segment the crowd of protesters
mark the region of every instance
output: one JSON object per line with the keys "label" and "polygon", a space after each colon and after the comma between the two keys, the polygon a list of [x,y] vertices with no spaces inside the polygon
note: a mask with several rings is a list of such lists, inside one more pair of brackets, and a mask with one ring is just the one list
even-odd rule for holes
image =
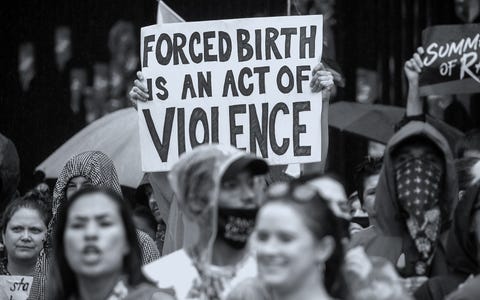
{"label": "crowd of protesters", "polygon": [[[266,160],[228,145],[201,145],[182,155],[168,173],[147,173],[133,197],[127,197],[122,189],[112,158],[99,151],[87,151],[71,157],[60,172],[52,190],[46,183],[38,184],[22,195],[18,191],[22,160],[29,160],[27,152],[18,155],[14,141],[0,134],[0,201],[1,225],[0,276],[26,276],[34,278],[29,290],[29,299],[51,300],[70,299],[105,299],[298,300],[329,299],[362,300],[453,300],[480,299],[480,129],[474,129],[460,135],[443,121],[428,104],[441,96],[419,97],[419,76],[424,68],[422,57],[425,51],[421,46],[403,66],[408,85],[406,113],[380,155],[366,157],[355,170],[355,192],[348,197],[342,178],[324,171],[324,161],[314,173],[305,165],[301,175],[295,177],[285,173],[285,168],[269,165]],[[117,108],[147,100],[149,92],[141,72],[133,79],[138,60],[134,50],[133,26],[120,22],[113,27],[109,42],[112,57],[109,75],[116,84],[107,92],[101,81],[108,73],[105,66],[97,66],[93,93],[79,95],[73,85],[70,105],[73,112],[79,113],[79,97],[108,98],[112,100],[101,107],[86,106],[86,121],[90,122],[104,114]],[[342,83],[341,75],[324,61],[313,67],[310,86],[322,103],[322,113],[328,114],[330,92]],[[470,121],[461,117],[455,119],[460,129],[471,128]],[[76,70],[72,76],[77,85],[83,85],[82,70]],[[69,39],[68,28],[58,30],[58,39]],[[328,146],[328,132],[322,132],[322,147]],[[68,59],[60,55],[58,63],[65,70]],[[23,89],[31,84],[26,75]],[[6,298],[0,288],[0,300]]]}
{"label": "crowd of protesters", "polygon": [[[101,151],[89,151],[75,155],[66,163],[57,180],[52,193],[46,184],[40,184],[21,197],[16,190],[19,180],[19,159],[14,144],[7,138],[1,135],[2,255],[0,273],[6,276],[33,276],[29,299],[349,299],[477,299],[480,293],[480,131],[472,131],[458,139],[451,134],[448,127],[424,115],[422,100],[418,95],[418,76],[423,67],[420,57],[424,49],[420,49],[404,65],[410,88],[405,116],[385,148],[383,158],[368,157],[356,170],[357,192],[348,198],[342,183],[335,175],[318,173],[304,174],[297,178],[274,175],[279,170],[269,166],[265,160],[226,145],[202,145],[184,154],[169,173],[152,173],[147,175],[137,191],[137,200],[143,204],[133,211],[124,196],[112,160]],[[312,85],[316,92],[332,89],[335,76],[321,64],[313,69]],[[140,72],[129,95],[132,102],[145,101],[147,91]]]}

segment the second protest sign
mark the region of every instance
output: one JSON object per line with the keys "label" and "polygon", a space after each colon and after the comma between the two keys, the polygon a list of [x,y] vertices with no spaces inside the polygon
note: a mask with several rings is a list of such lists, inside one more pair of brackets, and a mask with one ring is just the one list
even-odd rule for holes
{"label": "second protest sign", "polygon": [[320,62],[322,51],[322,16],[296,16],[183,23],[156,25],[142,28],[141,41],[142,70],[149,92],[149,101],[138,106],[143,171],[168,171],[182,153],[204,143],[230,144],[263,157],[273,164],[304,163],[321,161],[321,116],[322,104],[321,95],[312,93],[310,86],[313,68]]}

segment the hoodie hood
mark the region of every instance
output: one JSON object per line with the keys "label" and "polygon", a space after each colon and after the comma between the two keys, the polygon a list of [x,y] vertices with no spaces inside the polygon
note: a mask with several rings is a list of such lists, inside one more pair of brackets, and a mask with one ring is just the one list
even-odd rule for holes
{"label": "hoodie hood", "polygon": [[427,123],[414,121],[407,124],[393,136],[385,148],[384,163],[377,188],[375,206],[375,218],[371,221],[385,236],[408,236],[408,230],[403,219],[398,202],[395,183],[395,172],[393,162],[392,153],[405,141],[411,138],[416,137],[427,140],[434,144],[440,151],[443,155],[444,167],[443,181],[440,185],[441,187],[439,203],[442,219],[441,232],[444,232],[449,226],[453,218],[453,212],[457,202],[458,192],[458,183],[453,156],[447,141],[436,129]]}
{"label": "hoodie hood", "polygon": [[477,246],[472,231],[473,215],[474,211],[480,207],[480,183],[478,183],[468,189],[456,208],[452,228],[449,233],[446,248],[446,255],[449,266],[454,270],[467,276],[471,274],[477,275],[480,270],[480,263],[477,256]]}
{"label": "hoodie hood", "polygon": [[17,189],[20,179],[20,162],[16,147],[11,140],[4,136],[5,135],[0,134],[0,203],[0,209],[4,210],[9,201],[13,198],[16,193]]}
{"label": "hoodie hood", "polygon": [[99,151],[87,151],[74,156],[66,163],[59,176],[55,185],[53,193],[52,210],[52,216],[47,233],[47,247],[49,247],[52,242],[51,238],[55,227],[57,213],[59,208],[66,200],[66,189],[70,180],[75,177],[81,176],[86,178],[95,186],[109,188],[117,192],[121,195],[121,189],[117,174],[112,160],[105,154]]}
{"label": "hoodie hood", "polygon": [[178,205],[184,216],[185,231],[196,236],[192,238],[191,245],[184,245],[185,248],[190,248],[190,254],[200,261],[211,261],[212,246],[217,234],[218,206],[218,199],[222,177],[227,169],[235,162],[245,158],[254,161],[261,161],[266,164],[264,161],[251,154],[239,150],[231,146],[219,145],[215,144],[198,146],[191,151],[183,154],[170,172],[169,177],[170,184],[175,194]]}
{"label": "hoodie hood", "polygon": [[52,212],[53,215],[49,227],[50,232],[54,226],[58,209],[66,200],[66,189],[70,180],[75,177],[81,176],[87,179],[95,186],[109,188],[117,192],[121,195],[121,190],[119,180],[112,160],[105,154],[99,151],[87,151],[73,156],[65,165],[59,176],[55,185],[53,193]]}

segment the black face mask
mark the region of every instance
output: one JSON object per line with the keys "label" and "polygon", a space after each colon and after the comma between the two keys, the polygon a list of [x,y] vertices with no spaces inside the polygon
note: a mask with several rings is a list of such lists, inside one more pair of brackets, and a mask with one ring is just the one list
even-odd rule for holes
{"label": "black face mask", "polygon": [[350,238],[350,231],[349,233],[350,223],[351,221],[341,217],[336,217],[337,219],[340,232],[341,238]]}
{"label": "black face mask", "polygon": [[258,208],[248,209],[241,209],[219,208],[218,211],[218,223],[217,236],[222,239],[230,246],[235,249],[242,249],[246,246],[249,237],[255,226],[255,221],[258,210]]}

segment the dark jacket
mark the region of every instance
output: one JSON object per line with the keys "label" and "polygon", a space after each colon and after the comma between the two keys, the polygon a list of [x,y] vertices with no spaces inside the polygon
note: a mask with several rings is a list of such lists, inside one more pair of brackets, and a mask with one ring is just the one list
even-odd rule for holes
{"label": "dark jacket", "polygon": [[[397,198],[392,153],[401,143],[413,137],[420,137],[430,141],[443,153],[445,172],[443,179],[440,203],[442,218],[441,232],[444,237],[448,229],[453,216],[453,211],[456,205],[458,192],[458,186],[452,153],[446,139],[432,126],[424,122],[412,121],[400,129],[390,140],[385,150],[384,163],[377,188],[375,206],[376,214],[372,221],[376,234],[365,236],[362,242],[368,255],[384,257],[394,265],[402,276],[407,277],[415,275],[414,267],[419,255],[409,234],[404,217],[402,217]],[[439,243],[430,271],[430,275],[446,273],[446,264],[443,254],[443,243]],[[404,259],[404,267],[398,268],[398,262]]]}
{"label": "dark jacket", "polygon": [[471,229],[471,225],[473,221],[473,213],[476,207],[480,206],[480,182],[468,189],[462,200],[458,204],[456,209],[452,228],[448,235],[446,250],[446,257],[449,269],[449,274],[432,278],[417,290],[415,294],[415,298],[420,300],[429,299],[441,300],[453,291],[471,275],[478,275],[480,272],[480,262],[478,262],[476,241]]}

